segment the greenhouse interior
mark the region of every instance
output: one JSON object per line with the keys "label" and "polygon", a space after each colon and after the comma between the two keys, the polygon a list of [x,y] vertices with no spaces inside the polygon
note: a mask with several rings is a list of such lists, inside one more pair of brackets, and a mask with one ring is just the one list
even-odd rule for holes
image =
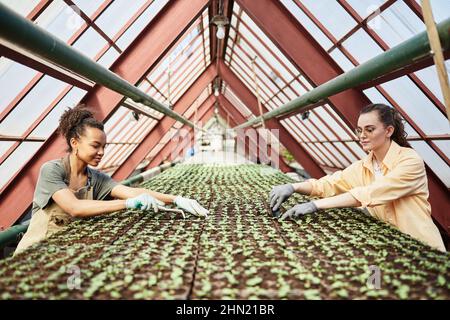
{"label": "greenhouse interior", "polygon": [[317,300],[450,300],[450,114],[450,1],[441,0],[0,0],[0,300]]}

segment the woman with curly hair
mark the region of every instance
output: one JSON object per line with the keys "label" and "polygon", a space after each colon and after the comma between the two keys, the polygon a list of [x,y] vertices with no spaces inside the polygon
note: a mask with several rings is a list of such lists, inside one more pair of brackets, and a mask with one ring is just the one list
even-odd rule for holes
{"label": "woman with curly hair", "polygon": [[32,216],[28,230],[17,247],[15,254],[46,238],[65,227],[73,219],[105,214],[124,209],[153,210],[157,212],[160,205],[174,203],[181,209],[198,216],[207,216],[208,211],[200,205],[197,201],[179,196],[164,194],[141,188],[132,188],[120,184],[107,175],[90,167],[96,167],[100,162],[103,156],[106,143],[106,137],[103,124],[95,119],[92,113],[83,105],[79,105],[74,108],[66,110],[61,116],[58,129],[67,142],[68,154],[63,158],[49,161],[43,164],[41,168],[33,199]]}

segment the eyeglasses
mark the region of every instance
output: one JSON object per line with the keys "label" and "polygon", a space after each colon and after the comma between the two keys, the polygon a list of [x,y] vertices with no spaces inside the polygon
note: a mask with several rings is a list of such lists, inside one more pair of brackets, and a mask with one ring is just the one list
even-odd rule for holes
{"label": "eyeglasses", "polygon": [[373,135],[373,134],[375,130],[375,128],[371,128],[373,127],[366,129],[355,129],[355,134],[358,138],[359,137],[364,133],[365,133],[365,135],[369,136]]}

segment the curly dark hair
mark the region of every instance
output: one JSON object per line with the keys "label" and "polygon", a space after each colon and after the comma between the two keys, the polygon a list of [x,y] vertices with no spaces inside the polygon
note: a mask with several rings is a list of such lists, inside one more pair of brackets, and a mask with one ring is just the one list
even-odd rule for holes
{"label": "curly dark hair", "polygon": [[92,112],[88,110],[87,106],[83,104],[80,104],[75,107],[71,109],[69,108],[63,112],[60,118],[58,130],[66,140],[68,147],[68,152],[71,152],[72,150],[70,143],[71,138],[79,139],[84,134],[86,127],[96,128],[104,131],[104,124],[94,118]]}
{"label": "curly dark hair", "polygon": [[394,131],[390,139],[393,140],[398,144],[403,147],[410,147],[406,139],[408,135],[404,128],[404,120],[400,114],[397,110],[388,106],[380,103],[376,104],[370,104],[366,106],[360,111],[360,115],[368,112],[377,111],[380,121],[386,126],[394,126]]}

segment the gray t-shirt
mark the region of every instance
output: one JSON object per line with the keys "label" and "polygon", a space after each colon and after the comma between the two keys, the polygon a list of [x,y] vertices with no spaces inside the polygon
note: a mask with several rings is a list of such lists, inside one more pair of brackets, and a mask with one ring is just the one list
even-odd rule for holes
{"label": "gray t-shirt", "polygon": [[[69,182],[67,177],[62,159],[57,159],[46,162],[42,165],[34,194],[32,210],[32,214],[45,207],[53,202],[52,195],[56,192],[62,189],[68,188]],[[111,191],[119,183],[115,181],[109,176],[97,170],[87,167],[88,173],[91,178],[91,184],[93,188],[93,194],[94,200],[104,200],[108,198]]]}

